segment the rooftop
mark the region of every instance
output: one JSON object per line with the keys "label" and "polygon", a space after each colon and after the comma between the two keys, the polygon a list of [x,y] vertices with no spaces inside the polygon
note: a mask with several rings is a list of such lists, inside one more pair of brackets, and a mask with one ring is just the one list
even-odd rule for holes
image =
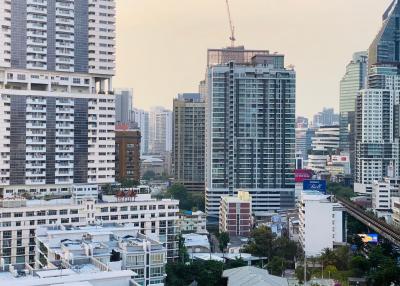
{"label": "rooftop", "polygon": [[243,286],[247,285],[258,286],[288,286],[288,282],[287,279],[271,275],[265,270],[259,268],[248,266],[246,266],[223,271],[223,277],[228,278],[228,286]]}

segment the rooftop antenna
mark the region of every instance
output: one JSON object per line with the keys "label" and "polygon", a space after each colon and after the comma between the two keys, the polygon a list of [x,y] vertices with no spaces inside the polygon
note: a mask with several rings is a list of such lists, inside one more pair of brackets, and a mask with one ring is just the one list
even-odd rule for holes
{"label": "rooftop antenna", "polygon": [[232,20],[231,13],[230,9],[229,0],[226,0],[226,3],[228,15],[229,21],[229,25],[231,32],[231,36],[229,38],[231,42],[231,47],[235,47],[235,40],[236,42],[235,33],[235,27]]}

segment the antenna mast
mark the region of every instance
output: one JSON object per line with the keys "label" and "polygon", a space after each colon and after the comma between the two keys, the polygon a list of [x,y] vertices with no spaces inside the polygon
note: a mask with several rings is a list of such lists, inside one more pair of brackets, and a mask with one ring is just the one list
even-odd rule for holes
{"label": "antenna mast", "polygon": [[227,11],[228,13],[229,21],[229,25],[231,32],[231,36],[229,38],[231,42],[231,47],[234,47],[235,45],[236,38],[235,37],[235,27],[232,20],[231,13],[230,9],[229,0],[226,0]]}

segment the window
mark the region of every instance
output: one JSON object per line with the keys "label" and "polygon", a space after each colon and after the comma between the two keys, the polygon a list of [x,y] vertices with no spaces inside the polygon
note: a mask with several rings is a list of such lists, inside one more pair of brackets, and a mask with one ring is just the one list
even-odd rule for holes
{"label": "window", "polygon": [[57,215],[57,211],[55,210],[49,210],[48,213],[48,215],[52,216]]}
{"label": "window", "polygon": [[78,214],[78,210],[76,209],[71,209],[70,212],[70,214]]}
{"label": "window", "polygon": [[151,261],[150,263],[154,264],[163,263],[164,261],[164,254],[162,253],[154,253],[156,254],[151,254]]}
{"label": "window", "polygon": [[153,267],[155,268],[151,268],[150,273],[150,277],[156,277],[163,276],[164,272],[164,267]]}

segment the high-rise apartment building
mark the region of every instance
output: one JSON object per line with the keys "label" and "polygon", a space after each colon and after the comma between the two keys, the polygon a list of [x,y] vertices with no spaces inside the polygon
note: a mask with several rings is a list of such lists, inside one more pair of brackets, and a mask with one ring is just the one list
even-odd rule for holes
{"label": "high-rise apartment building", "polygon": [[133,108],[131,115],[131,117],[132,121],[136,124],[139,129],[141,133],[141,155],[148,154],[149,152],[149,112],[139,109]]}
{"label": "high-rise apartment building", "polygon": [[294,206],[295,132],[295,70],[284,68],[284,55],[270,54],[266,51],[249,51],[241,47],[218,50],[210,50],[208,56],[209,60],[206,82],[207,87],[206,106],[206,140],[205,173],[206,195],[206,212],[208,216],[218,217],[221,196],[235,195],[239,189],[244,189],[252,195],[252,208],[254,212],[273,210],[277,210]]}
{"label": "high-rise apartment building", "polygon": [[139,130],[116,130],[115,137],[116,154],[115,159],[116,160],[115,169],[116,180],[120,182],[124,180],[129,180],[137,182],[140,182],[140,149],[141,135]]}
{"label": "high-rise apartment building", "polygon": [[205,126],[205,102],[199,93],[187,93],[181,94],[173,101],[173,155],[172,153],[174,176],[175,182],[182,184],[190,191],[204,192],[204,174]]}
{"label": "high-rise apartment building", "polygon": [[134,120],[131,118],[133,105],[133,93],[132,89],[116,89],[114,90],[115,98],[115,119],[116,123],[123,124],[128,124]]}
{"label": "high-rise apartment building", "polygon": [[169,110],[162,107],[155,107],[151,109],[149,119],[149,153],[162,154],[172,151],[172,112]]}
{"label": "high-rise apartment building", "polygon": [[400,30],[399,20],[400,14],[400,2],[396,0],[390,6],[384,14],[382,27],[369,48],[368,57],[368,75],[367,88],[361,91],[357,97],[356,108],[356,158],[355,191],[362,193],[371,193],[373,180],[381,181],[385,177],[399,177],[400,171],[399,153],[400,149],[399,142],[400,94],[400,78],[399,73],[400,55],[399,42],[397,34]]}
{"label": "high-rise apartment building", "polygon": [[74,183],[110,183],[114,181],[114,140],[115,104],[112,92],[112,79],[115,67],[115,4],[113,0],[79,0],[75,1],[35,0],[13,1],[0,0],[1,16],[0,20],[2,39],[0,51],[0,191],[56,191],[65,188]]}

